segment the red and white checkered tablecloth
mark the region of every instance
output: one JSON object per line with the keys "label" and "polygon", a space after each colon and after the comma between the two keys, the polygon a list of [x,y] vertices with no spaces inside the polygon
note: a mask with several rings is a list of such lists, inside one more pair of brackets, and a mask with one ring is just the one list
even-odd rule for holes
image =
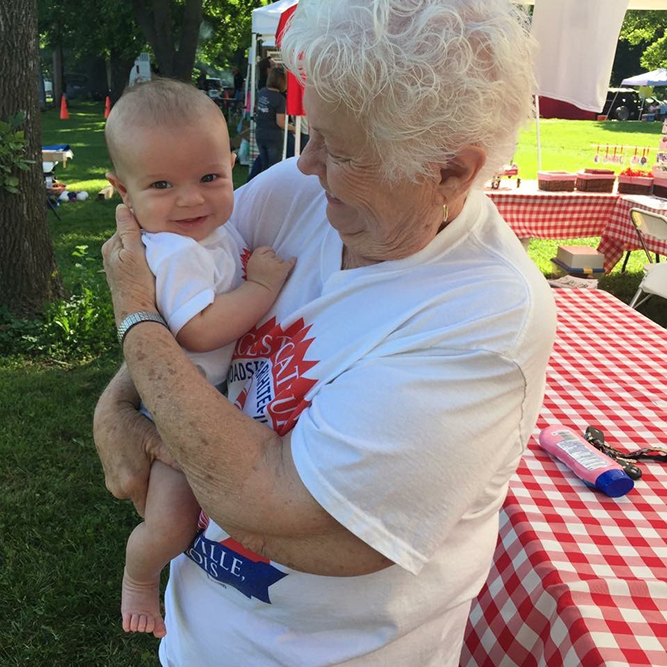
{"label": "red and white checkered tablecloth", "polygon": [[[630,219],[630,208],[638,208],[667,216],[667,201],[655,197],[636,195],[624,195],[619,198],[604,229],[598,251],[605,255],[605,271],[608,273],[622,257],[626,250],[636,250],[641,248],[635,229]],[[661,255],[667,255],[667,241],[654,238],[645,234],[644,239],[648,249]]]}
{"label": "red and white checkered tablecloth", "polygon": [[523,181],[520,190],[485,190],[486,193],[496,205],[501,215],[519,238],[561,239],[582,237],[601,236],[618,200],[618,195],[609,193],[553,192],[538,191],[536,183]]}
{"label": "red and white checkered tablecloth", "polygon": [[489,578],[471,609],[461,660],[462,667],[530,667],[667,666],[667,465],[639,463],[644,476],[627,496],[613,500],[588,488],[566,467],[550,458],[537,444],[536,435],[549,423],[560,422],[582,432],[589,424],[603,429],[609,443],[625,448],[667,445],[667,332],[604,291],[563,289],[555,292],[559,315],[557,341],[549,364],[545,402],[526,455],[512,481],[501,516],[500,536]]}

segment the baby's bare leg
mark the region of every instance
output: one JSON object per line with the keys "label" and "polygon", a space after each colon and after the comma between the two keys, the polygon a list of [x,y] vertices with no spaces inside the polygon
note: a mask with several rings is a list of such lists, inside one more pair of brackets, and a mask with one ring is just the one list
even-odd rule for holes
{"label": "baby's bare leg", "polygon": [[151,467],[144,521],[135,528],[127,542],[126,563],[123,579],[121,611],[124,631],[152,632],[156,637],[163,637],[167,632],[160,612],[159,589],[160,572],[166,564],[189,546],[196,532],[199,507],[184,475],[157,460]]}

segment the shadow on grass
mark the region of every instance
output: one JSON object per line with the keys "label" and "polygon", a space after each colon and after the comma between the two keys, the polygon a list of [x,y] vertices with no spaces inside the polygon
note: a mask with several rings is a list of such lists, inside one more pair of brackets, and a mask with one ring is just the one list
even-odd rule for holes
{"label": "shadow on grass", "polygon": [[626,121],[627,122],[618,121],[603,121],[605,122],[590,121],[597,127],[603,130],[608,131],[622,133],[626,133],[654,135],[659,134],[662,127],[662,122]]}

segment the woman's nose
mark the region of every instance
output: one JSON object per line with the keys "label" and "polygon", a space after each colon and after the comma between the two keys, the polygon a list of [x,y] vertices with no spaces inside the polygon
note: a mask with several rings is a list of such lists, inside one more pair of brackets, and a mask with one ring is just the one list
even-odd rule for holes
{"label": "woman's nose", "polygon": [[322,177],[325,175],[325,165],[323,160],[322,151],[317,149],[315,141],[311,138],[302,151],[297,163],[298,168],[304,175],[316,175]]}

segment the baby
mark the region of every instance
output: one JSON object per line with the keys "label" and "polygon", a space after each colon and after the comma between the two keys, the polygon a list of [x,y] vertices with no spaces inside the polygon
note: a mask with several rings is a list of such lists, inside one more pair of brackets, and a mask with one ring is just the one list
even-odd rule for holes
{"label": "baby", "polygon": [[[106,176],[133,212],[143,232],[147,261],[156,278],[157,306],[180,345],[212,384],[219,386],[225,379],[236,339],[255,325],[269,311],[295,262],[281,260],[269,247],[255,249],[247,262],[245,282],[239,265],[240,251],[233,235],[224,227],[233,210],[232,170],[236,156],[230,152],[226,121],[213,101],[189,84],[167,79],[159,79],[129,88],[114,107],[106,123],[105,136],[114,171]],[[157,638],[167,634],[160,611],[159,576],[164,566],[190,545],[196,532],[199,507],[183,474],[156,460],[151,469],[143,523],[139,524],[128,539],[122,589],[121,611],[124,631],[152,632]]]}

